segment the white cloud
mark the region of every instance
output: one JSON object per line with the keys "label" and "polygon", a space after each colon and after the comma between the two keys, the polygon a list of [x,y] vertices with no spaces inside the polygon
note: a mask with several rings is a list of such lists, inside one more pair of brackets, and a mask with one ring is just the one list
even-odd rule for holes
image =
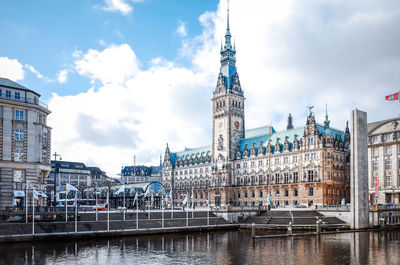
{"label": "white cloud", "polygon": [[[253,0],[251,5],[246,1],[231,1],[231,32],[236,42],[238,71],[246,98],[246,129],[271,123],[278,129],[284,129],[289,111],[294,115],[295,125],[304,125],[308,105],[315,105],[317,120],[322,123],[327,102],[332,126],[343,129],[351,109],[358,108],[368,111],[369,121],[394,117],[398,114],[397,104],[384,101],[383,96],[397,91],[400,80],[400,51],[398,47],[400,36],[397,32],[400,24],[400,7],[396,1],[379,2],[371,1],[275,1]],[[78,51],[74,53],[78,73],[102,84],[98,89],[92,88],[78,95],[63,97],[54,95],[50,103],[51,114],[48,120],[53,129],[53,148],[62,154],[65,159],[80,161],[93,161],[110,173],[116,173],[122,164],[131,164],[135,154],[139,163],[147,162],[158,163],[159,153],[163,151],[167,141],[172,149],[177,150],[185,146],[192,147],[210,144],[211,126],[211,99],[219,68],[219,45],[226,29],[226,1],[222,1],[215,12],[206,12],[199,19],[204,31],[194,38],[185,39],[179,54],[191,60],[192,66],[188,68],[179,67],[172,61],[154,58],[149,69],[144,69],[129,44],[113,45],[101,50]]]}
{"label": "white cloud", "polygon": [[140,3],[144,1],[145,0],[105,0],[105,4],[106,4],[102,9],[106,11],[117,12],[119,12],[125,15],[129,14],[132,10],[133,9],[130,3],[128,2],[133,2]]}
{"label": "white cloud", "polygon": [[37,78],[42,79],[44,79],[43,75],[32,66],[28,64],[25,64],[25,68],[30,71],[34,74],[35,74]]}
{"label": "white cloud", "polygon": [[60,70],[57,74],[57,79],[59,83],[65,83],[67,81],[68,71],[69,70],[64,69],[62,70]]}
{"label": "white cloud", "polygon": [[7,57],[0,57],[0,77],[6,78],[10,79],[14,81],[22,80],[24,77],[24,72],[23,65],[16,59],[10,59]]}
{"label": "white cloud", "polygon": [[186,37],[187,35],[186,23],[182,21],[178,21],[178,26],[176,30],[176,34],[181,37]]}
{"label": "white cloud", "polygon": [[101,52],[91,49],[83,56],[79,57],[79,52],[73,52],[78,59],[75,63],[77,72],[94,80],[100,80],[103,84],[112,83],[116,83],[121,84],[129,78],[134,76],[139,70],[139,62],[134,52],[129,45],[125,44],[118,46],[113,46],[113,45]]}

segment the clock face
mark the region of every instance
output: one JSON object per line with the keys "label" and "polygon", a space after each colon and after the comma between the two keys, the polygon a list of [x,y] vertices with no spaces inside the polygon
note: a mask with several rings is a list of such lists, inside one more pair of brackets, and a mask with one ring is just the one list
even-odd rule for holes
{"label": "clock face", "polygon": [[240,122],[239,121],[235,121],[234,123],[234,127],[236,130],[240,130]]}

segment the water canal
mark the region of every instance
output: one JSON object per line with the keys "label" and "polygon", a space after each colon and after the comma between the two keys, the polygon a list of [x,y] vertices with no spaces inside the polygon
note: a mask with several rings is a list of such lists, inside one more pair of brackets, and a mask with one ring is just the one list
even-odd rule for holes
{"label": "water canal", "polygon": [[91,264],[101,265],[156,264],[280,264],[400,264],[400,231],[347,233],[333,234],[295,238],[251,239],[249,230],[229,231],[183,234],[156,235],[133,237],[121,237],[110,239],[83,240],[66,242],[56,241],[24,243],[0,244],[0,264],[67,265],[78,264],[82,265]]}

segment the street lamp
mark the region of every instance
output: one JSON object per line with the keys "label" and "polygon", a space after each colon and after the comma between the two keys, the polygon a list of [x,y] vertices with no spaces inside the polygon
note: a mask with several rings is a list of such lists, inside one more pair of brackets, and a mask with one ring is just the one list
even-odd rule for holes
{"label": "street lamp", "polygon": [[[57,168],[55,163],[54,171],[54,183],[53,194],[54,192],[53,197],[53,202],[55,208],[56,206],[56,198],[57,182]],[[54,161],[56,162],[58,156],[59,160],[62,160],[61,155],[55,152],[53,155],[54,157]]]}

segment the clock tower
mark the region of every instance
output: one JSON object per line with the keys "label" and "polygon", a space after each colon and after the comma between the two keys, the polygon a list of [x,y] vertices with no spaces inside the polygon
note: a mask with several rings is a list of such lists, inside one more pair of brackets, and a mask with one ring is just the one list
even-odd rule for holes
{"label": "clock tower", "polygon": [[212,99],[213,103],[213,132],[212,155],[213,162],[212,171],[212,185],[215,189],[216,194],[215,205],[227,205],[234,198],[226,192],[223,192],[224,188],[232,186],[233,170],[233,164],[232,160],[236,159],[236,154],[238,150],[240,140],[244,138],[244,97],[236,67],[236,51],[231,41],[231,37],[229,22],[229,9],[228,7],[227,21],[227,25],[224,44],[221,48],[220,54],[221,58],[220,61],[221,65],[217,83]]}

